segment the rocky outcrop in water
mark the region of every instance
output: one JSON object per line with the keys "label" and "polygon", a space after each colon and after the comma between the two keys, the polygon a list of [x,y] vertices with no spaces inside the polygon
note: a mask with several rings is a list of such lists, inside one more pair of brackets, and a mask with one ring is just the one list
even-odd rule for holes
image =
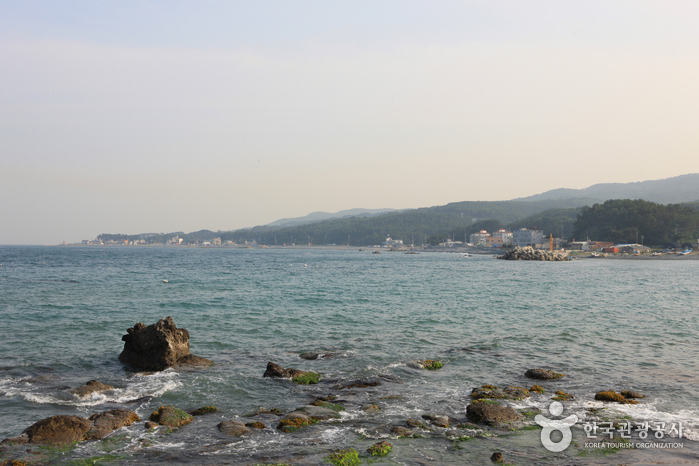
{"label": "rocky outcrop in water", "polygon": [[69,392],[75,395],[82,398],[92,394],[92,393],[105,391],[114,389],[114,387],[102,383],[96,380],[90,380],[85,385],[72,390]]}
{"label": "rocky outcrop in water", "polygon": [[525,376],[529,378],[540,380],[552,380],[560,378],[565,377],[565,375],[549,370],[538,368],[534,369],[530,369],[525,372]]}
{"label": "rocky outcrop in water", "polygon": [[132,328],[127,329],[128,334],[121,337],[125,344],[124,349],[119,357],[122,362],[141,369],[159,371],[175,366],[209,366],[213,364],[210,360],[191,355],[189,348],[189,332],[185,329],[178,329],[171,317],[166,317],[152,325],[146,326],[142,323],[138,323]]}
{"label": "rocky outcrop in water", "polygon": [[4,440],[1,444],[12,445],[22,444],[65,445],[89,439],[100,439],[119,428],[131,425],[140,420],[134,411],[122,409],[116,409],[110,411],[94,414],[88,419],[79,416],[65,415],[59,415],[50,417],[37,422],[26,429],[20,436]]}
{"label": "rocky outcrop in water", "polygon": [[505,254],[498,256],[498,259],[511,260],[549,261],[562,261],[566,260],[563,255],[547,251],[535,249],[529,246],[522,248],[516,247],[506,252]]}
{"label": "rocky outcrop in water", "polygon": [[498,425],[503,423],[516,421],[523,417],[512,408],[510,407],[481,402],[483,403],[472,403],[467,406],[467,415],[470,420],[474,422],[492,425]]}
{"label": "rocky outcrop in water", "polygon": [[241,422],[233,420],[225,421],[218,424],[217,427],[221,432],[229,436],[238,437],[246,433],[250,432],[250,429]]}
{"label": "rocky outcrop in water", "polygon": [[272,362],[268,362],[266,370],[262,377],[277,378],[292,378],[304,375],[309,372],[301,370],[290,368],[284,368],[281,366]]}

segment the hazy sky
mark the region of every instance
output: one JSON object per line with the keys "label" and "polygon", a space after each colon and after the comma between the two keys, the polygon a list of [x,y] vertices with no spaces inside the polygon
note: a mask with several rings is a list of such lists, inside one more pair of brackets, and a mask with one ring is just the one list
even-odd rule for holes
{"label": "hazy sky", "polygon": [[564,187],[581,188],[600,182],[625,182],[664,178],[699,171],[699,1],[693,1],[376,1],[26,1],[0,1],[0,244],[53,244],[91,239],[102,233],[129,233],[235,229],[269,223],[280,218],[353,208],[421,207],[465,200],[504,200]]}

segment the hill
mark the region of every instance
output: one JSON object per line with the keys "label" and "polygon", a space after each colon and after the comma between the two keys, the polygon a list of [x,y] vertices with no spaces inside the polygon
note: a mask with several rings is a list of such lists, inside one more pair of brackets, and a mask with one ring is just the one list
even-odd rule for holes
{"label": "hill", "polygon": [[661,204],[674,204],[695,201],[699,200],[699,173],[683,175],[666,179],[627,183],[612,183],[596,184],[584,189],[570,189],[562,188],[515,200],[528,202],[558,199],[583,198],[593,199],[599,203],[612,199],[641,199]]}
{"label": "hill", "polygon": [[314,223],[335,218],[368,217],[390,212],[399,211],[398,209],[390,209],[386,208],[382,209],[369,209],[355,208],[334,213],[322,212],[314,212],[302,217],[281,219],[268,224],[266,226],[286,227]]}

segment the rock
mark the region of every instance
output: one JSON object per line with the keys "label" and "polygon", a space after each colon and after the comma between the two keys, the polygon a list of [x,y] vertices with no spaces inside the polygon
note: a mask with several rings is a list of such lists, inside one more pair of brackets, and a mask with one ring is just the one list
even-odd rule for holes
{"label": "rock", "polygon": [[492,425],[497,425],[501,423],[517,421],[521,418],[521,415],[512,408],[488,403],[473,403],[468,405],[467,410],[467,415],[470,420],[474,422]]}
{"label": "rock", "polygon": [[268,363],[266,370],[262,377],[275,378],[292,378],[296,377],[301,376],[309,372],[290,368],[286,369],[279,365],[268,361]]}
{"label": "rock", "polygon": [[334,403],[318,398],[312,403],[311,404],[312,406],[316,406],[332,410],[336,412],[346,411],[345,410],[345,408],[341,405]]}
{"label": "rock", "polygon": [[218,424],[217,427],[221,432],[229,436],[238,437],[251,431],[241,422],[233,420],[225,421]]}
{"label": "rock", "polygon": [[273,408],[269,409],[265,408],[261,408],[251,413],[245,415],[245,417],[252,417],[260,415],[267,415],[265,414],[280,416],[284,416],[284,412],[281,409],[277,408]]}
{"label": "rock", "polygon": [[372,387],[377,386],[383,383],[377,378],[369,378],[367,379],[362,379],[356,380],[342,384],[334,388],[341,390],[343,389],[356,388],[361,388]]}
{"label": "rock", "polygon": [[412,437],[413,435],[413,431],[404,427],[400,426],[396,426],[391,429],[391,433],[399,437]]}
{"label": "rock", "polygon": [[622,394],[614,392],[613,390],[609,390],[605,391],[602,391],[595,394],[595,400],[602,401],[611,402],[615,402],[623,404],[637,404],[637,401],[625,398]]}
{"label": "rock", "polygon": [[141,421],[134,411],[123,409],[115,409],[90,416],[89,420],[93,421],[92,428],[86,433],[85,437],[89,439],[102,439],[113,431],[122,427],[129,426],[136,422]]}
{"label": "rock", "polygon": [[279,421],[277,428],[278,429],[286,433],[293,432],[316,422],[318,422],[303,414],[299,413],[291,413]]}
{"label": "rock", "polygon": [[245,427],[257,429],[263,429],[266,427],[264,423],[257,421],[255,422],[250,422],[245,424]]}
{"label": "rock", "polygon": [[391,450],[393,445],[389,442],[384,440],[380,442],[376,443],[368,448],[367,451],[370,455],[375,456],[386,456]]}
{"label": "rock", "polygon": [[380,410],[380,408],[374,403],[368,403],[370,404],[363,405],[361,408],[362,411],[369,412],[379,412]]}
{"label": "rock", "polygon": [[11,438],[7,438],[0,442],[0,445],[7,445],[9,446],[25,444],[29,442],[29,438],[27,434],[24,433],[19,436]]}
{"label": "rock", "polygon": [[149,430],[154,429],[159,425],[158,423],[150,421],[146,421],[148,422],[145,422],[144,427]]}
{"label": "rock", "polygon": [[427,370],[436,370],[440,369],[444,366],[443,365],[440,361],[434,360],[426,360],[422,361],[418,361],[421,367]]}
{"label": "rock", "polygon": [[189,414],[193,416],[196,416],[209,414],[217,412],[217,408],[214,406],[203,406],[205,407],[198,408],[190,412]]}
{"label": "rock", "polygon": [[529,378],[541,380],[551,380],[560,378],[565,377],[564,375],[550,370],[543,369],[537,368],[539,369],[530,369],[526,371],[525,376]]}
{"label": "rock", "polygon": [[470,396],[472,398],[475,400],[486,399],[503,399],[507,398],[507,395],[497,387],[493,385],[483,385],[480,387],[474,388]]}
{"label": "rock", "polygon": [[406,422],[406,423],[409,427],[422,429],[423,430],[429,430],[429,428],[427,424],[419,420],[410,418]]}
{"label": "rock", "polygon": [[114,387],[102,383],[96,380],[89,380],[85,386],[79,387],[72,390],[69,392],[79,397],[85,397],[95,392],[100,392],[114,389]]}
{"label": "rock", "polygon": [[546,261],[563,261],[567,259],[563,255],[552,252],[536,249],[529,246],[522,248],[516,247],[506,252],[505,254],[498,256],[498,259],[511,260],[523,260]]}
{"label": "rock", "polygon": [[306,373],[292,377],[292,382],[297,384],[304,385],[317,384],[320,379],[320,374],[313,372],[306,372]]}
{"label": "rock", "polygon": [[293,412],[295,413],[299,413],[312,419],[317,421],[321,420],[334,419],[338,419],[342,416],[335,410],[323,407],[311,405],[307,405]]}
{"label": "rock", "polygon": [[557,391],[554,397],[552,397],[553,400],[562,401],[569,401],[574,399],[574,396],[571,395],[559,390],[560,391]]}
{"label": "rock", "polygon": [[508,399],[517,400],[522,400],[526,398],[530,397],[529,391],[525,388],[513,386],[508,386],[503,390],[506,395]]}
{"label": "rock", "polygon": [[177,428],[187,424],[193,420],[192,416],[173,406],[167,405],[169,406],[161,406],[158,411],[153,412],[150,417],[151,421],[173,428]]}
{"label": "rock", "polygon": [[67,415],[56,415],[39,421],[28,428],[22,433],[28,436],[28,443],[37,444],[69,444],[83,440],[85,436],[92,426],[92,422],[82,417]]}
{"label": "rock", "polygon": [[351,449],[345,449],[343,450],[338,450],[325,457],[327,461],[337,466],[357,466],[361,464],[361,461],[358,456],[358,451]]}
{"label": "rock", "polygon": [[302,359],[310,360],[326,359],[335,357],[342,353],[339,352],[306,352],[299,355]]}
{"label": "rock", "polygon": [[450,420],[448,416],[438,415],[431,415],[427,414],[422,416],[424,420],[425,419],[430,421],[434,425],[439,427],[446,428],[450,427]]}
{"label": "rock", "polygon": [[539,393],[541,394],[545,393],[545,391],[542,386],[537,385],[533,385],[529,390],[531,392]]}
{"label": "rock", "polygon": [[189,348],[189,332],[185,329],[177,329],[171,317],[166,317],[154,324],[146,327],[143,323],[137,323],[134,327],[127,330],[127,334],[122,337],[124,343],[124,349],[119,357],[122,362],[141,369],[160,371],[178,365],[192,365],[197,366],[214,364],[211,361],[191,355]]}
{"label": "rock", "polygon": [[629,390],[621,391],[621,395],[628,399],[645,398],[646,396],[638,392]]}
{"label": "rock", "polygon": [[494,462],[501,463],[504,461],[502,453],[498,452],[494,452],[490,458],[491,461]]}

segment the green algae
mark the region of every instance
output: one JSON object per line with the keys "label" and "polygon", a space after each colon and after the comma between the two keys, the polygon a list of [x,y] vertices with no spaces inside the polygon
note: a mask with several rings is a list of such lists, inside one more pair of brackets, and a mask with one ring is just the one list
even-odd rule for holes
{"label": "green algae", "polygon": [[297,384],[305,385],[316,384],[319,382],[321,376],[317,373],[313,372],[308,372],[301,375],[292,378],[292,381]]}
{"label": "green algae", "polygon": [[336,451],[325,457],[326,461],[327,461],[336,466],[357,466],[361,464],[357,451],[353,449],[345,449]]}

